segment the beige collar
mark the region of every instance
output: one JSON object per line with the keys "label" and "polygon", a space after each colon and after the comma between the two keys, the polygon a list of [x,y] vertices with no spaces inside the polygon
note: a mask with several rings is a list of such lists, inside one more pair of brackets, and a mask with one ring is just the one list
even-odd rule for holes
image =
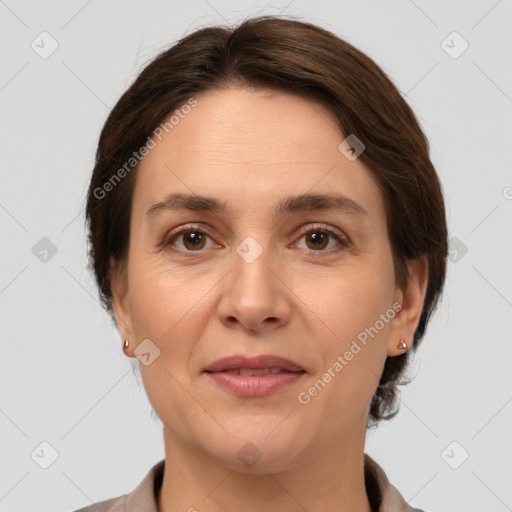
{"label": "beige collar", "polygon": [[[154,465],[139,484],[131,493],[83,508],[75,512],[96,512],[101,504],[101,512],[158,512],[157,505],[157,498],[159,489],[162,484],[165,462],[165,458]],[[365,484],[371,506],[378,512],[424,512],[419,509],[411,507],[396,488],[390,483],[383,469],[369,456],[365,452],[364,458]]]}

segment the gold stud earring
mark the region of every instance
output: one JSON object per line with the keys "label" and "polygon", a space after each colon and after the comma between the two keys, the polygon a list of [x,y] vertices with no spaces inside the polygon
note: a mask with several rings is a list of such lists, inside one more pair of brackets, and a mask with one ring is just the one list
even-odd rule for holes
{"label": "gold stud earring", "polygon": [[402,349],[407,349],[407,343],[402,339],[400,339],[400,343],[398,344],[397,348]]}
{"label": "gold stud earring", "polygon": [[126,350],[128,348],[129,344],[129,340],[125,340],[123,344],[123,350]]}

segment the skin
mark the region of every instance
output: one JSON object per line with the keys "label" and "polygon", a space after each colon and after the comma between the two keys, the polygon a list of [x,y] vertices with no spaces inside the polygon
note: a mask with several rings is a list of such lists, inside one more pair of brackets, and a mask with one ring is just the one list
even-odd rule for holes
{"label": "skin", "polygon": [[[344,137],[331,113],[318,103],[275,91],[233,88],[196,95],[198,104],[147,155],[140,164],[132,205],[129,254],[125,267],[111,259],[113,303],[121,337],[131,341],[126,355],[135,357],[134,348],[147,337],[160,349],[160,355],[148,366],[138,363],[150,403],[163,423],[166,464],[158,501],[161,512],[234,510],[372,512],[364,486],[363,457],[368,410],[387,356],[397,356],[405,351],[396,348],[401,337],[410,347],[420,316],[426,289],[427,267],[420,261],[410,263],[411,278],[405,290],[396,285],[382,195],[372,174],[359,158],[350,162],[337,148]],[[290,359],[307,370],[298,383],[265,397],[238,397],[220,387],[202,370],[218,358],[235,354],[273,354]],[[281,197],[298,194],[334,192],[347,196],[367,211],[365,215],[330,210],[302,211],[274,218],[271,209]],[[366,328],[374,324],[397,301],[403,308],[306,406],[297,400],[298,393],[308,390]],[[171,192],[193,193],[225,200],[230,210],[227,214],[168,210],[149,217],[145,212]],[[320,248],[314,244],[315,222],[338,229],[349,243],[346,248],[329,235]],[[238,255],[235,248],[249,235],[255,239],[264,251],[250,264]],[[196,249],[188,233],[172,238],[175,229],[188,223],[197,224],[206,240]],[[236,454],[249,442],[256,446],[262,457],[251,467],[244,466]],[[160,245],[165,236],[169,245]]]}

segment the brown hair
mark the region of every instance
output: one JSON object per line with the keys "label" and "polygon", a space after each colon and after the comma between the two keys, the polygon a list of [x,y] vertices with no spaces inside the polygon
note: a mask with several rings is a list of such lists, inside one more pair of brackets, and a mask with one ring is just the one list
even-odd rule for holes
{"label": "brown hair", "polygon": [[[383,194],[386,207],[387,223],[397,283],[403,287],[408,279],[407,261],[422,258],[428,262],[428,282],[423,310],[414,338],[412,350],[416,350],[424,334],[429,319],[439,299],[445,279],[447,248],[447,231],[443,198],[440,183],[429,157],[428,143],[411,109],[385,74],[370,58],[329,31],[299,20],[273,16],[261,16],[246,20],[236,27],[212,27],[200,29],[184,38],[149,63],[113,108],[101,132],[86,205],[90,263],[98,285],[102,302],[113,318],[109,271],[109,260],[112,255],[121,268],[126,261],[129,244],[130,213],[137,168],[134,152],[145,145],[153,131],[174,111],[200,92],[232,87],[271,88],[322,102],[338,119],[340,128],[345,135],[354,134],[365,146],[365,151],[359,156],[374,174]],[[409,356],[409,351],[401,355],[387,358],[380,382],[370,404],[368,426],[375,426],[379,420],[392,418],[399,410],[395,406],[401,377]]]}

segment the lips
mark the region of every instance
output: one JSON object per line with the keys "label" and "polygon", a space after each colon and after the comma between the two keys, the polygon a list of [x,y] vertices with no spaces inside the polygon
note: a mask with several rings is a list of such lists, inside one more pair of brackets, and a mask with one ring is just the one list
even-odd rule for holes
{"label": "lips", "polygon": [[204,371],[220,388],[239,397],[263,397],[275,393],[299,382],[306,371],[294,362],[283,358],[271,355],[264,355],[252,358],[237,355],[220,359],[209,365]]}
{"label": "lips", "polygon": [[305,370],[294,362],[287,359],[272,355],[265,355],[254,357],[249,357],[240,355],[233,356],[222,358],[209,365],[204,371],[209,373],[218,372],[226,372],[243,376],[276,374],[282,372],[304,372]]}
{"label": "lips", "polygon": [[263,369],[241,368],[234,369],[224,370],[225,373],[233,375],[248,376],[273,375],[287,371],[280,368],[267,368]]}

